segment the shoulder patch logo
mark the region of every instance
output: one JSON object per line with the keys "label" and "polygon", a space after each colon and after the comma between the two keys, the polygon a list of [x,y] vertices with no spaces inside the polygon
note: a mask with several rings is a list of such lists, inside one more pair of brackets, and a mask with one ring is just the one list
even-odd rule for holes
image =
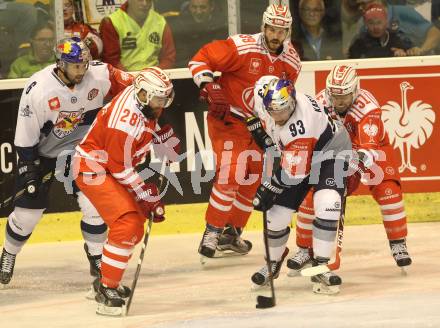
{"label": "shoulder patch logo", "polygon": [[93,89],[89,91],[88,96],[89,97],[87,97],[89,101],[93,100],[98,94],[99,93],[98,89],[94,88]]}
{"label": "shoulder patch logo", "polygon": [[60,102],[58,97],[54,97],[50,99],[49,98],[48,103],[49,107],[51,111],[59,110],[61,106],[60,107]]}

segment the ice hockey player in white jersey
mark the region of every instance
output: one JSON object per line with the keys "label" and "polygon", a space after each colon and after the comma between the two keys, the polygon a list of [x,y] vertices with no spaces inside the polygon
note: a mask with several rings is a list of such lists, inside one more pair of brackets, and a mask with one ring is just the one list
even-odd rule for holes
{"label": "ice hockey player in white jersey", "polygon": [[[412,263],[407,247],[406,238],[408,233],[407,220],[399,172],[393,149],[383,122],[387,116],[386,105],[382,109],[373,95],[367,90],[360,87],[359,77],[354,67],[347,65],[336,65],[327,76],[325,89],[321,90],[316,96],[316,100],[328,109],[331,116],[343,123],[350,135],[353,149],[358,153],[360,170],[347,179],[347,195],[350,196],[357,188],[361,181],[361,172],[364,172],[363,179],[381,210],[383,223],[393,258],[398,266],[403,270]],[[311,260],[310,253],[312,253],[312,227],[310,222],[314,219],[313,202],[312,192],[310,192],[300,207],[297,218],[296,239],[298,250],[292,258],[287,260],[287,266],[291,269],[291,275],[304,268]]]}
{"label": "ice hockey player in white jersey", "polygon": [[[254,111],[257,116],[253,120],[252,134],[259,144],[268,144],[267,139],[271,138],[275,146],[280,152],[280,161],[275,159],[271,176],[259,186],[254,201],[255,210],[265,211],[267,215],[269,250],[272,271],[274,278],[278,277],[282,264],[288,252],[287,244],[290,231],[289,227],[293,214],[298,208],[310,188],[315,190],[314,199],[316,217],[313,228],[314,265],[327,264],[333,252],[339,218],[345,201],[345,187],[348,164],[351,154],[351,142],[346,129],[340,124],[332,120],[314,98],[296,91],[291,81],[277,78],[273,76],[264,76],[256,84],[254,91],[255,104]],[[314,292],[322,291],[324,286],[325,292],[337,292],[342,279],[332,271],[311,278],[315,283]],[[251,279],[257,287],[265,285],[270,281],[266,265],[253,274]],[[266,151],[266,161],[270,161],[267,157],[270,152]]]}
{"label": "ice hockey player in white jersey", "polygon": [[[58,42],[55,48],[56,62],[31,76],[25,86],[20,100],[14,144],[18,159],[16,183],[14,194],[21,190],[25,191],[23,196],[15,198],[13,211],[8,217],[2,254],[0,261],[0,283],[8,284],[12,278],[16,257],[32,233],[48,205],[48,194],[55,170],[58,155],[64,151],[73,149],[84,136],[99,110],[106,102],[132,82],[132,76],[101,62],[90,62],[90,52],[86,45],[78,38],[68,38]],[[90,265],[91,274],[97,278],[100,274],[100,264],[103,244],[106,238],[106,226],[96,210],[82,193],[77,192],[77,199],[83,214],[81,228],[85,242],[84,246]]]}

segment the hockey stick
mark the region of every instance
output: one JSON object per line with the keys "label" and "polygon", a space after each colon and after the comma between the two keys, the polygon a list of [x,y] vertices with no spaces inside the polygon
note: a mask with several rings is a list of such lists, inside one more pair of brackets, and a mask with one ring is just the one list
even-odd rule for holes
{"label": "hockey stick", "polygon": [[273,307],[276,305],[273,272],[272,274],[272,267],[269,250],[268,230],[267,217],[267,213],[265,210],[263,213],[263,226],[266,261],[269,277],[269,281],[271,289],[271,297],[264,296],[260,295],[257,296],[257,301],[256,308],[263,309]]}
{"label": "hockey stick", "polygon": [[[24,188],[20,190],[14,195],[11,196],[7,198],[1,203],[0,204],[0,210],[9,206],[11,202],[15,202],[14,201],[19,199],[25,194],[28,189],[31,189],[27,192],[31,193],[32,189],[30,187],[34,187],[33,186],[29,186],[26,188]],[[53,174],[53,172],[50,172],[43,176],[41,184],[42,183],[43,184],[47,182],[52,178]],[[35,193],[35,189],[33,189],[33,193],[34,191]]]}
{"label": "hockey stick", "polygon": [[344,193],[344,198],[342,202],[342,209],[340,217],[339,217],[337,233],[337,240],[336,245],[335,260],[331,263],[324,265],[320,265],[303,269],[300,275],[308,277],[317,275],[332,271],[339,269],[341,260],[341,254],[343,243],[342,245],[344,230],[345,213],[346,205],[346,189]]}
{"label": "hockey stick", "polygon": [[[154,213],[151,213],[150,218],[149,216],[148,222],[143,241],[140,255],[138,261],[136,270],[131,287],[131,293],[127,301],[125,315],[128,315],[129,311],[133,298],[134,293],[140,273],[141,268],[145,253],[146,248],[151,232],[152,225],[154,217]],[[158,191],[159,189],[159,195],[163,190],[165,179],[165,171],[167,164],[167,158],[165,156],[163,160],[160,173]]]}

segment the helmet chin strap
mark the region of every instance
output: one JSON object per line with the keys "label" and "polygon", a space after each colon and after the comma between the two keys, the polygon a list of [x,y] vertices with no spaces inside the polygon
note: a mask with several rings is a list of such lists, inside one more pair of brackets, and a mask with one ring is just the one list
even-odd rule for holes
{"label": "helmet chin strap", "polygon": [[[57,67],[58,71],[61,73],[63,78],[62,79],[66,86],[70,88],[74,86],[76,84],[68,77],[67,73],[61,68],[65,65],[61,64],[62,65],[58,64]],[[69,82],[67,83],[66,84],[66,79]]]}

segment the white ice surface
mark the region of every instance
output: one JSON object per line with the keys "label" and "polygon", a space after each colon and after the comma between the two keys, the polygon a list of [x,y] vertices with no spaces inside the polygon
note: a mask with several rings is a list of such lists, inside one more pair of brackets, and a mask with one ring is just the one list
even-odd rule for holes
{"label": "white ice surface", "polygon": [[[440,327],[440,223],[409,224],[408,246],[414,261],[406,276],[402,276],[390,254],[388,245],[382,225],[346,227],[340,274],[343,280],[340,294],[333,296],[314,295],[308,278],[301,277],[290,278],[286,276],[287,268],[283,267],[281,275],[275,282],[277,306],[271,309],[255,310],[256,296],[262,294],[269,295],[269,291],[250,292],[250,276],[263,265],[263,246],[260,233],[252,232],[244,235],[254,243],[254,248],[248,256],[214,260],[202,267],[199,263],[197,248],[201,235],[154,236],[154,227],[129,316],[121,318],[102,317],[95,314],[95,302],[84,298],[91,281],[88,271],[88,265],[80,242],[27,245],[18,256],[14,277],[10,284],[0,289],[0,327],[76,327],[104,328],[123,327],[131,328],[144,327],[165,328],[184,327],[199,328],[241,327],[266,328],[328,327],[332,328],[359,327],[409,328]],[[135,266],[136,253],[124,278],[125,284],[130,285]],[[288,245],[294,253],[294,232]]]}

